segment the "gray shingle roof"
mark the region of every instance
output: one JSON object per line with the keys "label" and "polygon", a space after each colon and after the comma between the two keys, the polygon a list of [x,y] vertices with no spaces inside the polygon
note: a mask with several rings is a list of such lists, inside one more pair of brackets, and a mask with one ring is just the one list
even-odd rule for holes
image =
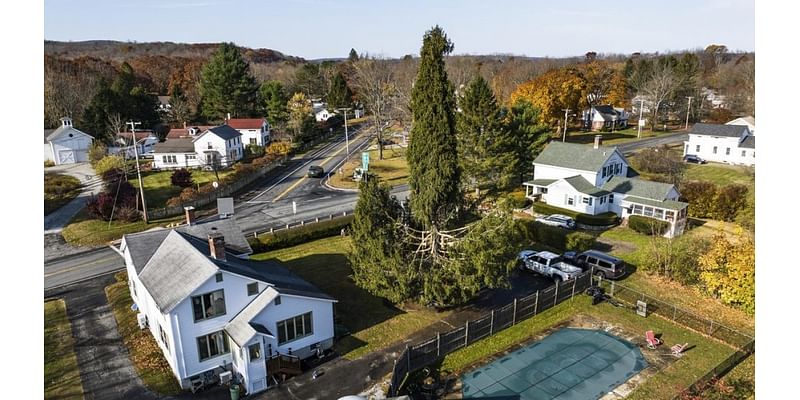
{"label": "gray shingle roof", "polygon": [[532,186],[530,185],[537,186],[548,186],[553,183],[557,181],[557,179],[534,179],[536,180],[522,183],[525,185]]}
{"label": "gray shingle roof", "polygon": [[125,236],[126,245],[130,252],[133,264],[138,275],[159,247],[169,233],[170,229],[157,229],[148,231],[126,235]]}
{"label": "gray shingle roof", "polygon": [[755,136],[749,135],[742,141],[739,145],[740,148],[744,148],[755,149]]}
{"label": "gray shingle roof", "polygon": [[[549,143],[534,161],[534,164],[548,165],[585,171],[597,172],[603,165],[616,152],[616,147],[600,146],[595,150],[592,145],[586,145],[553,141]],[[624,160],[624,156],[618,155]]]}
{"label": "gray shingle roof", "polygon": [[222,125],[214,127],[208,129],[208,130],[221,138],[225,140],[229,140],[238,137],[242,135],[239,131],[227,125]]}
{"label": "gray shingle roof", "polygon": [[629,196],[624,199],[624,201],[640,204],[672,210],[678,211],[684,208],[688,207],[688,203],[681,202],[672,200],[667,200],[659,201],[637,197]]}
{"label": "gray shingle roof", "polygon": [[170,138],[165,141],[155,144],[153,152],[156,153],[191,153],[195,152],[193,140],[192,138]]}
{"label": "gray shingle roof", "polygon": [[[237,345],[242,346],[254,336],[258,332],[255,327],[251,324],[251,320],[255,317],[280,294],[273,288],[267,288],[260,293],[238,314],[225,326],[225,331]],[[264,330],[268,331],[264,326]]]}
{"label": "gray shingle roof", "polygon": [[612,121],[615,116],[619,119],[622,113],[614,109],[614,107],[610,105],[599,105],[593,107],[600,115],[604,120],[608,121]]}
{"label": "gray shingle roof", "polygon": [[205,241],[213,229],[225,238],[225,243],[226,249],[236,254],[251,254],[253,251],[246,239],[240,228],[233,218],[228,218],[220,219],[218,216],[192,225],[182,225],[175,229]]}
{"label": "gray shingle roof", "polygon": [[740,125],[728,125],[716,124],[696,123],[688,133],[691,134],[713,136],[736,137],[741,137],[745,132],[749,132],[749,130],[746,126]]}
{"label": "gray shingle roof", "polygon": [[671,189],[673,189],[675,185],[664,183],[644,180],[642,179],[615,176],[604,184],[602,188],[611,192],[624,194],[637,197],[661,201],[665,200]]}
{"label": "gray shingle roof", "polygon": [[593,185],[580,175],[575,176],[566,178],[564,180],[580,193],[586,194],[594,197],[608,195],[609,192]]}

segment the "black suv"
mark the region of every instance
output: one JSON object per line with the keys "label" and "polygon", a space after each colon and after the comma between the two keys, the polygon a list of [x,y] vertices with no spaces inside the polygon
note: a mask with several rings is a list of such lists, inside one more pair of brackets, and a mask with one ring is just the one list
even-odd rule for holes
{"label": "black suv", "polygon": [[320,166],[310,166],[308,172],[308,177],[323,177],[324,175],[324,169]]}
{"label": "black suv", "polygon": [[685,156],[684,157],[684,161],[688,163],[704,164],[708,163],[703,159],[696,155],[687,155]]}
{"label": "black suv", "polygon": [[600,275],[606,279],[617,279],[625,275],[625,265],[624,261],[618,258],[596,250],[589,250],[578,254],[572,251],[564,253],[563,258],[567,261],[581,268],[585,271],[594,269],[595,275]]}

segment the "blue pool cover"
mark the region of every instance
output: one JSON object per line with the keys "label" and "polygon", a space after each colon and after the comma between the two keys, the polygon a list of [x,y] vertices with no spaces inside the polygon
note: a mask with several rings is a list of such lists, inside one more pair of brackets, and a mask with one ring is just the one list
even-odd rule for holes
{"label": "blue pool cover", "polygon": [[490,398],[494,400],[507,399],[525,399],[594,400],[603,396],[645,368],[647,363],[638,347],[626,341],[601,330],[562,328],[539,341],[510,353],[490,364],[466,373],[462,377],[463,399]]}

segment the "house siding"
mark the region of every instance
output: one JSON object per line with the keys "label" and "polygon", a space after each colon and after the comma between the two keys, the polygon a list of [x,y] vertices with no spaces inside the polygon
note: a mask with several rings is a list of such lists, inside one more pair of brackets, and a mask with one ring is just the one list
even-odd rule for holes
{"label": "house siding", "polygon": [[[689,140],[684,142],[684,150],[683,155],[696,155],[708,161],[740,165],[755,165],[755,149],[739,148],[740,138],[732,137],[720,137],[690,134]],[[716,145],[717,151],[715,155],[713,150]],[[726,154],[726,149],[730,149],[730,154]],[[745,156],[740,155],[745,150]],[[697,146],[700,146],[700,151],[697,150]]]}
{"label": "house siding", "polygon": [[572,169],[559,167],[548,165],[534,164],[534,179],[561,179],[571,177],[576,175],[580,175],[590,182],[596,182],[597,173],[590,171],[580,171]]}
{"label": "house siding", "polygon": [[[66,133],[45,144],[45,159],[54,161],[58,165],[84,162],[88,162],[88,151],[92,142],[92,138],[84,135],[76,134],[71,139]],[[66,157],[66,152],[72,153],[74,162],[62,162]],[[50,147],[50,153],[48,156],[47,148]]]}

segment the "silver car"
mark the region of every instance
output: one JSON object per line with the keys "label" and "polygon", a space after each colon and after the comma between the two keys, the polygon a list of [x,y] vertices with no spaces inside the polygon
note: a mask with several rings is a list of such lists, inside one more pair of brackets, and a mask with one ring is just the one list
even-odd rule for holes
{"label": "silver car", "polygon": [[560,227],[566,229],[575,229],[576,225],[575,220],[569,216],[558,214],[553,214],[548,216],[536,218],[536,221],[547,225]]}

